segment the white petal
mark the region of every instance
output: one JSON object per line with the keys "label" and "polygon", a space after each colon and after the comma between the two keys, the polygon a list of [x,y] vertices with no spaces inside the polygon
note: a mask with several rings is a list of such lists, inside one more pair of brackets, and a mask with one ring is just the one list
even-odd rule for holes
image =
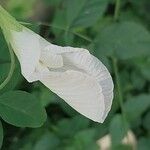
{"label": "white petal", "polygon": [[51,44],[35,33],[30,30],[25,28],[22,32],[13,32],[12,35],[13,42],[11,43],[14,50],[21,64],[22,73],[27,80],[31,82],[38,80],[42,82],[50,89],[63,99],[70,105],[79,112],[89,118],[95,121],[99,122],[103,122],[109,111],[111,107],[113,95],[113,84],[112,79],[108,71],[104,65],[96,58],[90,54],[87,50],[80,48],[64,47],[58,46]]}
{"label": "white petal", "polygon": [[60,46],[52,44],[50,44],[45,47],[45,51],[55,54],[60,54],[74,52],[83,51],[87,51],[87,50],[79,48],[74,48],[69,46],[65,47]]}
{"label": "white petal", "polygon": [[12,38],[11,45],[20,62],[21,66],[21,70],[24,77],[30,82],[36,81],[39,79],[38,74],[36,70],[40,65],[40,61],[41,51],[45,49],[50,43],[40,36],[29,29],[24,27],[22,31],[20,32],[15,31],[11,30],[12,36]]}
{"label": "white petal", "polygon": [[111,108],[113,97],[113,89],[114,87],[112,79],[110,74],[106,67],[100,62],[97,58],[90,54],[88,50],[81,48],[64,47],[56,46],[54,49],[54,45],[52,46],[48,46],[47,49],[48,49],[52,52],[55,48],[57,54],[61,54],[63,57],[63,61],[64,65],[62,70],[66,71],[67,70],[74,70],[82,72],[92,77],[97,81],[99,85],[102,89],[102,91],[101,91],[104,97],[105,108],[102,120],[105,120],[106,117]]}
{"label": "white petal", "polygon": [[40,36],[39,36],[30,30],[25,28],[20,32],[12,31],[12,41],[11,45],[17,56],[20,62],[21,66],[22,73],[25,78],[29,81],[31,81],[30,78],[30,76],[34,73],[35,69],[36,66],[38,65],[41,51],[40,47],[40,43],[39,42]]}
{"label": "white petal", "polygon": [[73,53],[67,53],[64,55],[66,59],[65,60],[67,61],[66,64],[70,62],[75,66],[80,69],[84,71],[89,75],[93,77],[98,82],[102,89],[102,93],[104,97],[105,109],[103,117],[103,121],[105,119],[107,115],[111,108],[113,96],[113,89],[114,87],[112,79],[110,74],[106,67],[95,57],[89,53],[87,53],[86,49],[84,52],[82,48],[81,51]]}
{"label": "white petal", "polygon": [[81,72],[68,70],[68,71],[61,73],[52,74],[46,75],[42,80],[41,78],[41,82],[51,90],[54,92],[63,99],[71,106],[80,113],[85,116],[97,122],[103,122],[102,118],[104,114],[104,98],[102,92],[102,90],[97,81],[91,77]]}
{"label": "white petal", "polygon": [[43,49],[41,52],[40,61],[48,67],[51,68],[59,68],[63,66],[63,59],[61,55],[53,53],[51,51]]}

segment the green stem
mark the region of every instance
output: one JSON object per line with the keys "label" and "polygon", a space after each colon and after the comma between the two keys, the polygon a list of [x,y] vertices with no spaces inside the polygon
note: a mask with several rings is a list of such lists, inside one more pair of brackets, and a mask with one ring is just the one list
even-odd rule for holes
{"label": "green stem", "polygon": [[47,23],[41,23],[31,24],[33,23],[20,22],[22,25],[43,25],[58,29],[63,31],[71,33],[87,41],[91,43],[92,42],[93,42],[91,38],[90,40],[90,38],[83,35],[74,31],[66,29],[67,28],[63,28],[59,26],[54,25]]}
{"label": "green stem", "polygon": [[114,20],[117,21],[119,17],[120,9],[120,0],[116,0],[115,10],[114,15]]}
{"label": "green stem", "polygon": [[2,90],[8,83],[12,77],[15,67],[15,57],[13,52],[11,48],[9,46],[9,50],[11,62],[10,69],[8,75],[4,81],[0,84],[0,90]]}
{"label": "green stem", "polygon": [[0,26],[4,34],[5,39],[8,45],[9,52],[10,56],[11,63],[10,65],[10,69],[6,78],[0,85],[0,90],[2,90],[8,83],[11,79],[15,68],[15,57],[10,45],[9,40],[9,29],[17,29],[19,28],[20,30],[20,26],[18,22],[17,24],[17,21],[3,8],[0,4]]}
{"label": "green stem", "polygon": [[[114,57],[112,57],[113,66],[116,80],[116,83],[118,94],[119,103],[121,108],[122,114],[124,114],[123,100],[122,91],[121,93],[120,79],[118,74],[119,74],[118,70],[117,59]],[[120,0],[116,0],[116,3],[114,15],[114,19],[116,22],[119,16],[120,6]]]}
{"label": "green stem", "polygon": [[118,70],[117,59],[113,57],[112,59],[113,63],[113,65],[115,76],[116,80],[115,78],[116,82],[116,85],[118,93],[118,98],[122,113],[124,112],[123,102],[123,98],[121,90],[120,81]]}
{"label": "green stem", "polygon": [[112,57],[113,66],[115,75],[116,87],[117,91],[117,95],[120,107],[123,120],[124,126],[124,130],[126,131],[128,127],[127,124],[127,120],[126,113],[123,106],[123,98],[122,91],[120,83],[119,73],[118,68],[118,62],[116,58]]}
{"label": "green stem", "polygon": [[[123,120],[124,129],[126,132],[128,128],[128,124],[126,123],[128,123],[125,110],[124,111],[123,101],[122,88],[121,90],[120,80],[118,68],[118,62],[116,58],[114,57],[112,57],[113,66],[114,70],[116,83],[117,95],[120,107]],[[118,21],[119,17],[120,9],[120,0],[116,0],[115,10],[114,15],[114,21]],[[129,143],[128,135],[128,131],[127,133],[127,139]]]}

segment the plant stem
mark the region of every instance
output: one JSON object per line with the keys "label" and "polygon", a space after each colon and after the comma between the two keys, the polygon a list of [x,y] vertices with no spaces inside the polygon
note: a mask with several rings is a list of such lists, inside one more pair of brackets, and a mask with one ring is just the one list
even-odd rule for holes
{"label": "plant stem", "polygon": [[120,0],[116,0],[115,10],[114,15],[114,20],[117,21],[119,17],[120,9]]}
{"label": "plant stem", "polygon": [[[128,123],[125,110],[124,111],[123,101],[122,88],[121,90],[120,80],[118,68],[118,63],[117,58],[113,57],[112,58],[113,65],[115,76],[116,84],[116,88],[118,93],[117,94],[120,107],[123,120],[124,129],[127,133],[126,136],[127,134],[127,139],[129,143],[127,128],[128,130]],[[121,4],[120,0],[116,0],[114,15],[114,21],[117,22],[119,18],[120,8],[120,2]]]}
{"label": "plant stem", "polygon": [[92,42],[94,41],[88,37],[85,36],[81,34],[71,30],[65,29],[67,28],[62,28],[62,27],[47,23],[43,23],[42,21],[42,23],[40,22],[35,24],[34,22],[34,24],[25,22],[19,22],[23,25],[30,25],[28,26],[37,25],[43,25],[58,29],[66,32],[71,33],[87,41],[91,43]]}
{"label": "plant stem", "polygon": [[10,69],[8,75],[4,81],[0,84],[0,90],[2,90],[8,83],[12,77],[15,67],[15,57],[13,52],[11,48],[10,47],[9,45],[9,50],[11,62]]}
{"label": "plant stem", "polygon": [[116,85],[118,93],[118,98],[122,113],[124,113],[123,100],[122,92],[121,91],[120,80],[119,76],[118,71],[117,59],[113,57],[113,59],[112,57],[114,71],[115,75]]}
{"label": "plant stem", "polygon": [[[116,87],[118,93],[117,94],[120,107],[123,120],[124,128],[125,132],[127,130],[128,126],[127,122],[126,113],[123,106],[123,97],[121,88],[119,74],[118,67],[118,63],[116,58],[112,57],[113,66],[115,75]],[[128,140],[128,137],[127,138]]]}
{"label": "plant stem", "polygon": [[8,32],[9,34],[9,29],[16,29],[20,28],[19,22],[18,24],[17,21],[3,8],[0,4],[0,27],[2,30],[6,41],[8,46],[10,57],[11,62],[9,71],[7,76],[4,81],[0,84],[0,90],[2,90],[8,83],[12,77],[15,67],[15,57],[12,49],[11,48],[9,41],[8,34],[9,36]]}
{"label": "plant stem", "polygon": [[[113,66],[116,80],[116,84],[118,93],[118,98],[122,114],[125,121],[126,121],[126,117],[123,105],[123,99],[120,83],[120,81],[118,69],[118,63],[116,58],[114,57],[112,57]],[[120,6],[120,0],[116,0],[116,3],[114,15],[114,19],[116,22],[119,16]]]}

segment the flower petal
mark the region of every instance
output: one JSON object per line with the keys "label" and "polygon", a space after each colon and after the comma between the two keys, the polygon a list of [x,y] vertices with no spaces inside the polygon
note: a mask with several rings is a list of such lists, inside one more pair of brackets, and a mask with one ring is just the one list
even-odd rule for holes
{"label": "flower petal", "polygon": [[58,55],[54,53],[51,52],[51,51],[44,49],[41,51],[40,61],[48,67],[51,68],[59,68],[63,66],[63,60],[62,56],[58,54]]}
{"label": "flower petal", "polygon": [[60,54],[73,52],[77,52],[82,50],[85,51],[85,49],[79,48],[75,48],[68,46],[65,47],[56,45],[49,43],[50,44],[45,47],[45,51],[55,54]]}
{"label": "flower petal", "polygon": [[25,78],[30,82],[31,82],[30,75],[31,77],[34,72],[37,65],[38,65],[41,51],[41,46],[39,40],[40,40],[40,36],[37,34],[26,28],[25,28],[20,32],[12,31],[12,40],[11,45],[20,62],[21,66],[22,73]]}
{"label": "flower petal", "polygon": [[39,80],[44,84],[50,89],[63,99],[76,110],[87,117],[95,121],[99,122],[103,122],[107,115],[111,107],[113,96],[113,82],[111,77],[106,67],[95,57],[90,54],[88,50],[81,48],[63,47],[54,45],[48,42],[38,35],[30,30],[25,28],[22,32],[13,32],[12,36],[13,41],[12,46],[21,64],[22,73],[26,79],[30,82],[34,81]]}
{"label": "flower petal", "polygon": [[74,70],[82,72],[90,76],[97,81],[99,85],[102,89],[102,91],[101,91],[104,97],[105,108],[103,116],[103,120],[105,119],[107,115],[111,108],[113,96],[113,89],[114,87],[112,79],[110,74],[106,67],[102,64],[102,62],[92,55],[90,54],[88,50],[81,48],[63,47],[57,46],[56,45],[54,49],[54,44],[53,46],[49,46],[46,48],[53,52],[55,48],[57,54],[61,54],[63,57],[63,61],[64,65],[62,70],[66,71],[67,70]]}
{"label": "flower petal", "polygon": [[81,72],[70,70],[67,71],[62,73],[63,72],[51,74],[44,76],[41,80],[41,82],[51,90],[57,94],[57,95],[63,99],[71,106],[80,113],[85,116],[97,122],[103,122],[103,119],[102,119],[104,112],[104,99],[101,88],[96,80],[86,74],[85,74]]}
{"label": "flower petal", "polygon": [[69,63],[70,60],[76,67],[77,67],[85,71],[86,73],[96,79],[102,89],[102,93],[104,97],[105,109],[103,117],[103,121],[105,119],[107,115],[111,108],[113,96],[113,82],[110,74],[106,67],[102,64],[102,62],[92,55],[85,50],[84,52],[82,48],[81,51],[73,53],[67,53],[65,56]]}

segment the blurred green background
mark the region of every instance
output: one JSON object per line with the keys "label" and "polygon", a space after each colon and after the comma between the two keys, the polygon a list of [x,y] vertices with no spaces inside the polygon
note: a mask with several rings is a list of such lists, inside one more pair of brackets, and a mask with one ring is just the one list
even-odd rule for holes
{"label": "blurred green background", "polygon": [[[113,105],[111,111],[103,124],[95,123],[82,116],[75,111],[56,95],[38,82],[30,84],[21,76],[20,71],[19,63],[17,62],[16,68],[13,76],[10,82],[4,89],[0,91],[0,94],[6,91],[16,89],[23,90],[33,94],[39,99],[46,108],[48,117],[46,123],[41,127],[36,129],[28,128],[18,128],[2,121],[4,132],[4,137],[2,150],[101,150],[106,150],[103,145],[107,146],[108,141],[111,142],[109,149],[118,150],[150,150],[150,1],[148,0],[61,0],[0,0],[0,4],[12,15],[19,21],[33,23],[25,25],[56,45],[69,45],[77,47],[84,47],[90,50],[90,52],[101,60],[107,67],[112,74],[115,86]],[[8,73],[10,63],[8,49],[5,41],[0,30],[0,83],[4,80]],[[128,131],[132,132],[132,136],[127,135],[127,142],[122,142]],[[107,137],[101,141],[104,136]]]}

